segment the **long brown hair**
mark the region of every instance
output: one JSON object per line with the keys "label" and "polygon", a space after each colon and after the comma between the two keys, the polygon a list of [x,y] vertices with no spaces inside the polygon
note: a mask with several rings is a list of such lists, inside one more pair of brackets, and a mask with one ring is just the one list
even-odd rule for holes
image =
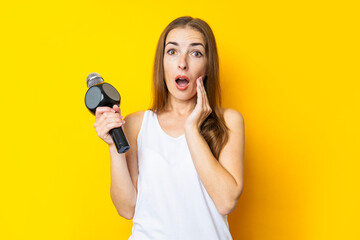
{"label": "long brown hair", "polygon": [[208,144],[214,156],[218,159],[220,152],[228,140],[228,128],[226,125],[222,112],[220,111],[221,101],[221,95],[219,79],[219,62],[215,38],[210,26],[204,21],[200,19],[187,16],[174,19],[166,28],[165,28],[160,37],[157,46],[153,71],[153,105],[151,110],[157,113],[163,110],[167,106],[168,96],[168,90],[165,82],[163,61],[164,57],[165,41],[168,34],[171,30],[180,27],[190,27],[202,33],[205,43],[207,62],[207,77],[204,83],[204,85],[212,112],[203,123],[200,129],[202,135]]}

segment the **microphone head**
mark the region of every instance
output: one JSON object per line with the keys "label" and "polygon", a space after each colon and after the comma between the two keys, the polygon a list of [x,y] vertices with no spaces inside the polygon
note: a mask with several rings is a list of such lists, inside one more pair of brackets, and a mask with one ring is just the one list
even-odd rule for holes
{"label": "microphone head", "polygon": [[104,82],[104,80],[100,75],[100,74],[93,72],[94,73],[90,73],[87,77],[87,87],[89,88],[100,83]]}

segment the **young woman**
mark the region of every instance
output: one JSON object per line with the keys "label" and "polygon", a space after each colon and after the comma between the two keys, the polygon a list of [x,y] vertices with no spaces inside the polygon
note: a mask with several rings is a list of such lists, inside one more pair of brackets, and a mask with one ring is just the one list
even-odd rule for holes
{"label": "young woman", "polygon": [[[244,128],[244,121],[241,113],[232,109],[224,109],[220,107],[220,94],[218,56],[214,35],[207,23],[202,20],[189,17],[181,17],[171,22],[161,34],[156,51],[153,76],[154,100],[152,108],[144,112],[140,111],[127,116],[124,123],[119,107],[99,107],[96,112],[96,121],[94,126],[99,137],[108,144],[111,156],[111,196],[118,213],[126,219],[133,219],[132,240],[215,240],[232,239],[226,216],[234,210],[243,188]],[[122,125],[132,149],[125,154],[118,154],[108,130]]]}

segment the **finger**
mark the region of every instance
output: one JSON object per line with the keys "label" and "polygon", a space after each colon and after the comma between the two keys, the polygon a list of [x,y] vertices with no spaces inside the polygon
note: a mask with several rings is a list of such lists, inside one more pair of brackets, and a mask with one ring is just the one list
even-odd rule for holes
{"label": "finger", "polygon": [[99,118],[103,113],[108,112],[115,112],[115,110],[114,110],[109,107],[97,107],[96,110],[95,114],[96,118]]}
{"label": "finger", "polygon": [[206,105],[207,101],[206,101],[207,99],[206,92],[204,88],[203,82],[203,78],[201,78],[200,83],[200,87],[202,95],[202,98],[204,106]]}
{"label": "finger", "polygon": [[116,123],[122,123],[123,125],[124,121],[123,120],[117,117],[115,118],[106,118],[101,121],[100,120],[98,124],[97,124],[99,128],[101,128],[109,124]]}
{"label": "finger", "polygon": [[121,122],[122,124],[123,120],[119,118],[107,118],[107,120],[106,118],[104,122],[105,124],[114,123],[120,123]]}
{"label": "finger", "polygon": [[121,114],[121,110],[120,110],[119,106],[115,105],[113,105],[113,110],[116,110],[114,111]]}
{"label": "finger", "polygon": [[113,119],[116,120],[116,119],[120,121],[123,121],[123,116],[120,115],[120,113],[106,112],[101,115],[103,116],[100,116],[99,121],[101,122]]}
{"label": "finger", "polygon": [[126,122],[123,120],[123,116],[121,114],[121,108],[120,110],[119,106],[115,105],[113,107],[113,111],[114,109],[116,113],[120,115],[120,117],[123,122],[124,123]]}
{"label": "finger", "polygon": [[209,115],[212,111],[212,110],[209,103],[209,99],[208,99],[206,91],[202,80],[201,82],[201,86],[203,98],[204,107]]}
{"label": "finger", "polygon": [[124,124],[124,121],[121,119],[117,118],[113,118],[111,119],[106,119],[102,121],[99,121],[94,124],[94,128],[98,131],[102,131],[102,129],[105,129],[103,128],[110,124]]}
{"label": "finger", "polygon": [[203,98],[202,94],[203,96],[201,89],[201,80],[199,77],[197,80],[197,105],[201,107],[203,103]]}
{"label": "finger", "polygon": [[122,126],[124,124],[120,123],[112,123],[105,125],[98,128],[97,131],[99,137],[103,138],[108,134],[111,129],[117,128]]}
{"label": "finger", "polygon": [[[94,126],[96,128],[100,128],[98,129],[102,128],[102,126],[106,125],[108,121],[112,121],[111,120],[112,119],[119,119],[116,117],[112,117],[108,116],[108,112],[103,113],[98,119],[96,119]],[[112,120],[113,121],[114,121],[116,120]]]}
{"label": "finger", "polygon": [[202,79],[201,84],[203,91],[204,95],[207,96],[206,91],[204,84],[204,79]]}
{"label": "finger", "polygon": [[115,128],[121,127],[123,124],[124,123],[120,123],[116,122],[114,123],[110,123],[104,126],[103,130],[106,134],[107,133],[111,130]]}
{"label": "finger", "polygon": [[201,91],[202,85],[202,77],[199,77],[197,80],[197,86]]}

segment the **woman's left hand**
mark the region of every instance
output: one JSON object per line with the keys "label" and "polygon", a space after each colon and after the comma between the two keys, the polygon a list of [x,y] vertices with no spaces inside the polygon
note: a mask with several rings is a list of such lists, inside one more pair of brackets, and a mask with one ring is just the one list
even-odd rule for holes
{"label": "woman's left hand", "polygon": [[194,129],[200,130],[200,128],[205,119],[211,114],[212,110],[209,104],[209,103],[205,89],[203,83],[203,77],[199,77],[196,81],[197,85],[197,102],[195,107],[193,111],[189,116],[186,121],[185,125],[185,129]]}

